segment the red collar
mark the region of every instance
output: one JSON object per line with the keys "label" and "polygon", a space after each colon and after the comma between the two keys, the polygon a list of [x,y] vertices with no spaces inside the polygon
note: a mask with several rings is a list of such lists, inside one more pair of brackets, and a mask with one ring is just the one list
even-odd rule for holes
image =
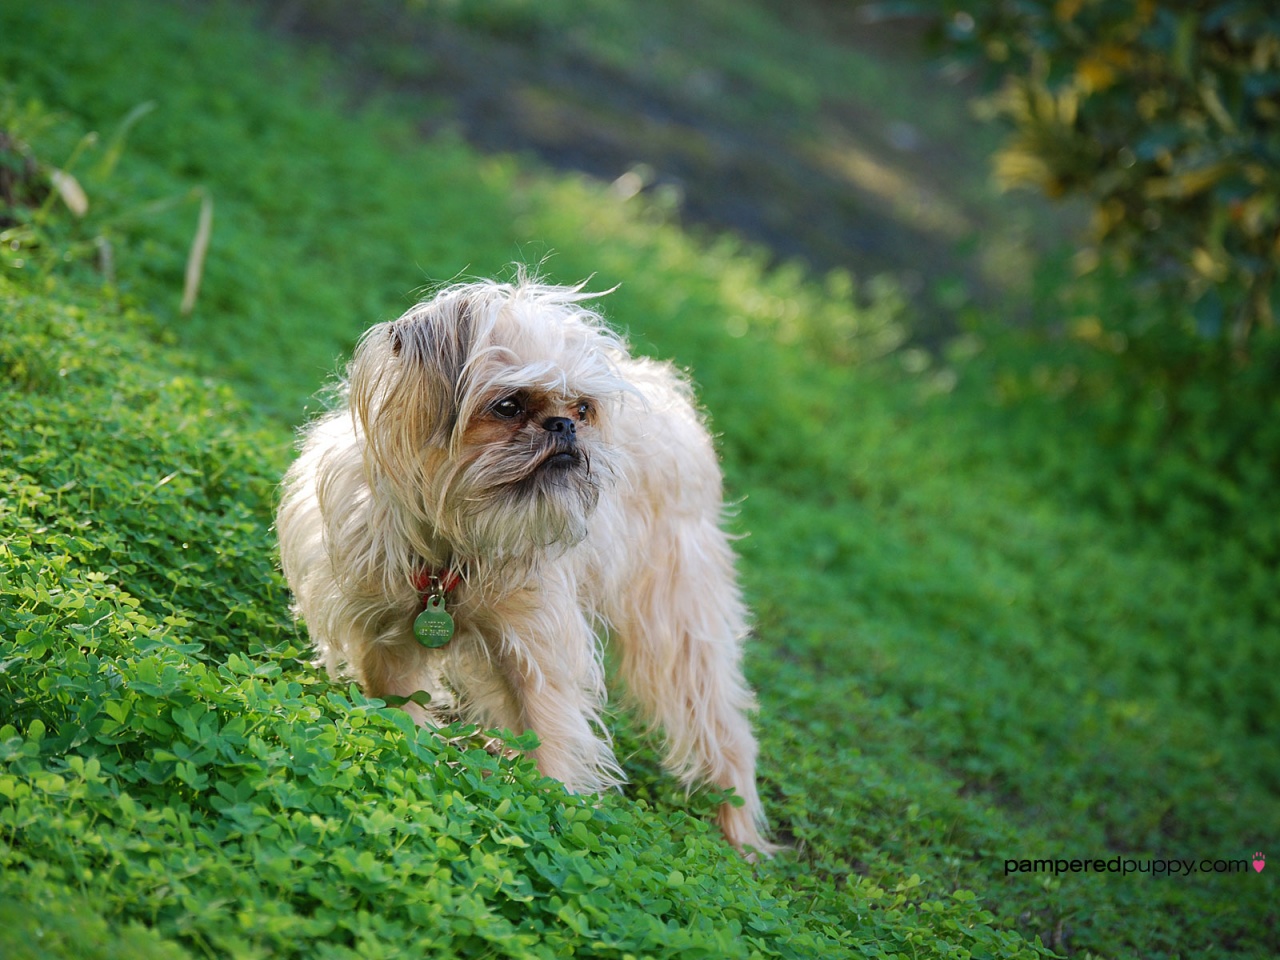
{"label": "red collar", "polygon": [[461,574],[456,570],[451,568],[443,571],[435,571],[423,568],[416,573],[414,579],[414,585],[422,600],[425,609],[427,599],[433,595],[445,595],[455,589],[461,581]]}

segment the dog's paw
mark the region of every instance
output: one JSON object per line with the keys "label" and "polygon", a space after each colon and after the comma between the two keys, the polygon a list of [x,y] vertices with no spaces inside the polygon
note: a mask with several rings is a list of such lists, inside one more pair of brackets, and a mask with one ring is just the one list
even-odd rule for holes
{"label": "dog's paw", "polygon": [[762,859],[768,859],[785,848],[766,839],[758,827],[752,815],[743,807],[737,807],[730,803],[725,803],[719,809],[716,821],[727,841],[741,853],[748,862],[755,863]]}

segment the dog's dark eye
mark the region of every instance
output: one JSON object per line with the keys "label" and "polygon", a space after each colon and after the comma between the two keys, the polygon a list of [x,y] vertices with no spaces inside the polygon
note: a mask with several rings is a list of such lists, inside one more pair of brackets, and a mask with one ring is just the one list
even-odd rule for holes
{"label": "dog's dark eye", "polygon": [[513,419],[520,416],[524,413],[524,406],[518,397],[513,396],[504,398],[494,403],[490,409],[493,414],[498,417],[504,419]]}
{"label": "dog's dark eye", "polygon": [[579,421],[585,421],[593,414],[593,408],[590,402],[584,400],[579,402],[576,410]]}

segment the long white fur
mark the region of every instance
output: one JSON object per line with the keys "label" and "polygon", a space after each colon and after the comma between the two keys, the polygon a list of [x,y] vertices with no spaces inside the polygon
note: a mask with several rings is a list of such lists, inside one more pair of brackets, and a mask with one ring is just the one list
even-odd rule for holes
{"label": "long white fur", "polygon": [[[277,522],[284,571],[323,665],[335,676],[353,677],[369,695],[431,694],[433,709],[405,706],[424,725],[452,712],[489,728],[536,731],[538,768],[575,791],[600,791],[623,780],[601,717],[606,697],[600,631],[613,637],[626,690],[646,721],[665,732],[666,766],[688,784],[704,780],[735,791],[743,806],[723,805],[717,820],[732,844],[770,853],[755,783],[756,744],[746,716],[755,704],[741,672],[742,643],[749,628],[722,519],[722,481],[712,441],[694,405],[689,383],[669,365],[631,356],[624,341],[584,304],[583,289],[545,286],[521,276],[515,284],[480,282],[449,287],[394,322],[375,325],[361,340],[340,391],[345,404],[304,429],[300,455],[285,477]],[[576,425],[583,466],[547,479],[530,472],[541,436],[534,427],[502,443],[467,444],[468,430],[485,418],[498,397],[522,391],[545,400],[550,410],[588,400],[594,414]],[[413,578],[421,570],[457,569],[465,579],[446,599],[457,633],[444,648],[426,649],[413,638],[412,623],[422,604]]]}

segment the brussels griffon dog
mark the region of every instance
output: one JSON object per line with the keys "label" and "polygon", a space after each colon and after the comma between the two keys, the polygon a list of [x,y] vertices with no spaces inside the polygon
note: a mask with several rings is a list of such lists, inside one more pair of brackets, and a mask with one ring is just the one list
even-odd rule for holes
{"label": "brussels griffon dog", "polygon": [[521,275],[514,284],[483,282],[455,285],[362,336],[339,391],[344,404],[304,429],[300,456],[285,477],[277,522],[284,572],[322,662],[332,675],[352,677],[369,696],[430,694],[428,706],[405,705],[426,726],[455,715],[485,727],[536,732],[538,768],[576,792],[594,792],[619,784],[623,778],[600,717],[606,698],[600,631],[616,646],[625,689],[644,719],[665,733],[665,766],[688,784],[703,780],[734,791],[742,805],[723,804],[717,821],[731,844],[769,854],[755,781],[756,744],[746,716],[754,704],[740,667],[747,620],[722,519],[722,482],[711,438],[694,405],[690,385],[672,366],[639,357],[586,306],[582,287],[549,287]]}

